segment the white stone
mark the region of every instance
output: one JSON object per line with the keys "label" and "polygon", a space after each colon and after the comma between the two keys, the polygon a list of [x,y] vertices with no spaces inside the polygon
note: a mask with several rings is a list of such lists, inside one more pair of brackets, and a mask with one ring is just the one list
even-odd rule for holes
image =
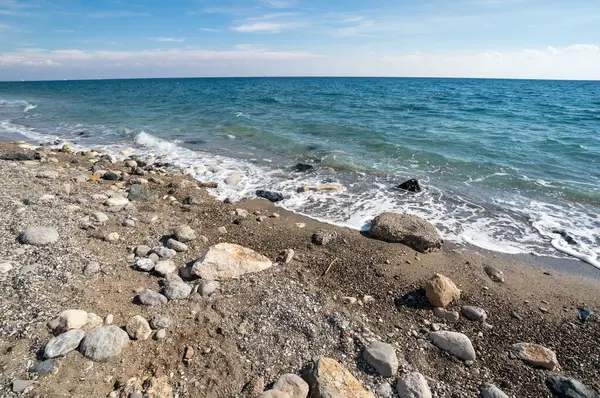
{"label": "white stone", "polygon": [[4,262],[0,263],[0,274],[4,274],[10,272],[13,268],[12,264],[9,262]]}
{"label": "white stone", "polygon": [[139,315],[135,315],[126,325],[126,330],[128,334],[132,339],[137,340],[147,340],[150,336],[152,332],[149,324],[146,319]]}
{"label": "white stone", "polygon": [[464,361],[474,361],[476,358],[476,354],[470,339],[465,335],[461,333],[446,331],[430,332],[430,339],[434,345],[452,355]]}
{"label": "white stone", "polygon": [[428,385],[426,378],[420,373],[416,372],[412,372],[404,375],[398,379],[396,387],[397,392],[400,398],[432,398],[432,394]]}
{"label": "white stone", "polygon": [[162,276],[165,276],[174,272],[177,270],[177,267],[173,261],[169,260],[165,260],[163,261],[159,261],[154,267],[154,271]]}
{"label": "white stone", "polygon": [[85,310],[69,309],[60,313],[58,317],[58,324],[62,330],[79,329],[83,327],[87,324],[88,320],[88,314]]}
{"label": "white stone", "polygon": [[115,196],[105,200],[105,205],[109,207],[122,207],[126,206],[129,202],[130,201],[126,198],[121,196]]}
{"label": "white stone", "polygon": [[191,273],[205,280],[218,280],[234,278],[249,273],[262,271],[271,267],[273,263],[268,258],[250,249],[239,245],[227,243],[221,243],[210,247],[203,257],[194,263]]}

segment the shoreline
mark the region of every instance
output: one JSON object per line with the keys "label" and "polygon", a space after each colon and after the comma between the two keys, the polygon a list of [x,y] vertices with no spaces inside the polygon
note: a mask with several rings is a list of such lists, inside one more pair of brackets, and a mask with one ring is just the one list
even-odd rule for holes
{"label": "shoreline", "polygon": [[[401,244],[386,243],[363,236],[359,231],[338,227],[284,210],[263,199],[244,200],[233,204],[222,203],[177,169],[152,168],[145,176],[135,176],[125,164],[98,157],[93,164],[87,156],[43,148],[33,151],[0,141],[0,154],[16,152],[30,155],[39,150],[42,159],[19,161],[0,160],[0,205],[6,210],[0,214],[0,262],[10,262],[11,268],[0,276],[0,289],[6,292],[0,309],[0,396],[15,396],[9,391],[14,380],[34,382],[22,396],[79,396],[104,397],[119,389],[131,378],[158,378],[180,397],[257,397],[244,388],[254,380],[262,379],[262,390],[286,373],[297,374],[315,356],[333,357],[356,378],[364,390],[376,394],[387,385],[394,391],[397,380],[410,372],[421,372],[437,397],[475,397],[484,383],[493,383],[512,397],[551,397],[546,380],[556,374],[576,378],[595,390],[600,388],[597,351],[598,317],[594,314],[584,323],[577,321],[579,306],[597,313],[600,308],[600,288],[595,278],[553,271],[538,264],[490,252],[466,250],[447,244],[438,252],[421,254]],[[172,260],[180,273],[217,243],[231,243],[250,248],[274,262],[286,248],[296,251],[292,261],[234,279],[223,280],[212,294],[195,293],[206,288],[202,279],[184,279],[193,292],[187,297],[156,306],[140,306],[135,299],[144,288],[159,291],[171,279],[135,269],[131,249],[139,245],[158,246],[181,224],[189,225],[200,237],[187,243],[188,251],[177,253]],[[80,309],[103,318],[112,315],[114,325],[124,327],[136,316],[151,320],[161,317],[171,318],[164,341],[154,337],[129,341],[120,353],[106,362],[92,362],[76,351],[55,360],[49,375],[36,375],[27,370],[42,360],[44,347],[53,336],[45,325],[66,309]],[[454,323],[435,317],[420,287],[437,272],[446,275],[462,290],[461,299],[447,308],[460,312],[463,305],[475,305],[487,311],[486,322],[475,322],[462,318]],[[463,333],[472,340],[478,358],[472,363],[457,360],[429,342],[429,333],[439,329]],[[560,367],[551,372],[530,366],[510,354],[510,345],[521,342],[537,343],[555,351]],[[363,351],[376,340],[390,344],[399,360],[399,371],[388,379],[365,363]],[[59,240],[47,246],[22,245],[17,238],[26,228],[37,225],[57,228]],[[138,182],[152,200],[127,202],[127,208],[113,209],[103,203],[111,196],[131,195],[131,184]],[[337,238],[325,246],[315,245],[310,237],[318,230],[336,231]],[[122,180],[93,180],[91,167],[124,173]],[[494,283],[483,270],[486,264],[503,271],[505,283]],[[99,264],[94,273],[91,264]]]}

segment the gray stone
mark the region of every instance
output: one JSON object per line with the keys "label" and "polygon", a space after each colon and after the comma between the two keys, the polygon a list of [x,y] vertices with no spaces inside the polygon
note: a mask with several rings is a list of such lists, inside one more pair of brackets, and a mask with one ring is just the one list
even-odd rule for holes
{"label": "gray stone", "polygon": [[336,231],[326,230],[318,230],[313,234],[312,238],[312,242],[318,245],[326,245],[338,238],[338,234]]}
{"label": "gray stone", "polygon": [[158,306],[166,304],[168,303],[167,297],[157,292],[150,289],[145,289],[137,295],[137,301],[143,305],[150,306]]}
{"label": "gray stone", "polygon": [[129,199],[126,198],[122,196],[115,196],[105,200],[105,205],[109,207],[122,208],[129,204]]}
{"label": "gray stone", "polygon": [[219,227],[218,226],[217,231],[221,234],[227,234],[227,231],[225,227],[223,226]]}
{"label": "gray stone", "polygon": [[165,276],[174,272],[177,270],[177,266],[175,264],[172,260],[162,260],[164,261],[159,261],[155,266],[153,271],[162,276]]}
{"label": "gray stone", "polygon": [[85,334],[84,330],[78,329],[72,329],[49,340],[44,349],[44,358],[50,359],[62,356],[66,356],[70,352],[76,349],[79,345]]}
{"label": "gray stone", "polygon": [[484,322],[487,318],[487,314],[485,310],[479,307],[473,306],[464,306],[462,307],[461,308],[461,312],[463,316],[469,320],[474,321],[479,321]]}
{"label": "gray stone", "polygon": [[129,340],[128,334],[123,330],[116,326],[106,326],[93,329],[87,332],[80,345],[80,352],[88,359],[95,361],[102,362],[120,354],[124,346],[128,344]]}
{"label": "gray stone", "polygon": [[452,355],[464,361],[474,361],[476,358],[476,354],[470,339],[465,335],[461,333],[446,331],[430,332],[430,339],[434,345]]}
{"label": "gray stone", "polygon": [[98,224],[102,224],[108,221],[110,219],[109,218],[105,213],[101,212],[93,212],[90,216],[91,220],[95,223]]}
{"label": "gray stone", "polygon": [[159,329],[155,334],[155,339],[159,341],[164,340],[166,337],[166,330],[164,329]]}
{"label": "gray stone", "polygon": [[268,258],[248,248],[234,244],[226,243],[221,243],[210,247],[203,257],[194,263],[191,272],[205,280],[219,280],[235,278],[248,273],[258,272],[270,268],[273,264]]}
{"label": "gray stone", "polygon": [[36,175],[37,178],[48,179],[56,179],[59,177],[59,173],[57,171],[51,170],[41,170],[43,171],[39,171]]}
{"label": "gray stone", "polygon": [[151,319],[150,324],[153,329],[167,329],[171,327],[172,323],[171,319],[167,316],[155,316]]}
{"label": "gray stone", "polygon": [[284,264],[288,264],[293,260],[295,253],[293,249],[287,249],[282,252],[278,255],[277,262]]}
{"label": "gray stone", "polygon": [[217,281],[203,281],[200,286],[199,291],[200,294],[204,297],[208,297],[212,295],[220,286],[220,283]]}
{"label": "gray stone", "polygon": [[172,280],[167,283],[163,290],[163,294],[170,300],[174,300],[185,299],[191,294],[192,288],[191,286],[180,280]]}
{"label": "gray stone", "polygon": [[148,255],[148,259],[152,261],[155,264],[159,262],[160,261],[160,257],[155,253],[152,253]]}
{"label": "gray stone", "polygon": [[547,384],[554,397],[559,398],[600,398],[600,395],[579,381],[574,379],[558,375],[552,375],[547,380]]}
{"label": "gray stone", "polygon": [[186,225],[181,225],[175,230],[174,235],[176,240],[183,243],[186,243],[196,239],[196,232],[190,227]]}
{"label": "gray stone", "polygon": [[423,219],[417,216],[407,214],[391,213],[389,212],[380,214],[372,221],[371,225],[370,236],[376,239],[394,243],[402,243],[420,252],[428,252],[440,250],[443,241],[435,227],[430,223]]}
{"label": "gray stone", "polygon": [[138,340],[147,340],[150,336],[152,332],[149,324],[146,319],[139,315],[136,315],[130,319],[126,326],[126,330],[131,339]]}
{"label": "gray stone", "polygon": [[176,254],[177,252],[174,250],[161,246],[157,246],[152,249],[152,252],[156,254],[161,258],[165,259],[169,259],[173,258]]}
{"label": "gray stone", "polygon": [[188,250],[188,246],[184,243],[183,243],[171,238],[172,239],[168,239],[167,244],[166,243],[167,248],[171,249],[177,252],[184,252]]}
{"label": "gray stone", "polygon": [[377,388],[376,392],[376,396],[379,398],[393,398],[394,394],[393,389],[390,383],[388,382],[384,382]]}
{"label": "gray stone", "polygon": [[130,187],[128,197],[132,201],[139,201],[152,202],[156,200],[158,196],[156,192],[146,187],[141,184],[135,184]]}
{"label": "gray stone", "polygon": [[287,393],[277,390],[266,390],[256,397],[259,398],[292,398]]}
{"label": "gray stone", "polygon": [[459,312],[447,310],[441,307],[434,307],[433,312],[435,316],[441,319],[443,319],[450,322],[455,322],[459,320],[460,316]]}
{"label": "gray stone", "polygon": [[85,266],[83,270],[83,274],[89,276],[97,273],[100,272],[100,264],[97,262],[90,262]]}
{"label": "gray stone", "polygon": [[307,383],[301,378],[295,374],[283,374],[277,381],[273,386],[273,390],[281,391],[282,392],[287,393],[290,398],[307,398],[309,391],[309,387]]}
{"label": "gray stone", "polygon": [[135,227],[135,221],[131,219],[125,219],[122,224],[124,227],[128,227],[131,228]]}
{"label": "gray stone", "polygon": [[397,383],[396,388],[399,398],[431,398],[432,394],[428,385],[426,378],[420,373],[416,372],[412,372],[404,375],[398,379]]}
{"label": "gray stone", "polygon": [[484,268],[485,273],[486,273],[491,280],[498,283],[502,283],[505,281],[504,277],[503,272],[494,267],[489,265],[485,265]]}
{"label": "gray stone", "polygon": [[5,274],[9,272],[13,269],[13,265],[9,262],[4,262],[0,263],[0,274]]}
{"label": "gray stone", "polygon": [[155,264],[152,259],[148,258],[141,258],[137,260],[135,266],[139,269],[143,271],[150,271],[154,268]]}
{"label": "gray stone", "polygon": [[29,227],[20,235],[19,239],[21,243],[26,244],[38,246],[47,245],[58,241],[59,237],[58,231],[54,228],[50,227]]}
{"label": "gray stone", "polygon": [[393,347],[389,344],[381,342],[374,342],[364,349],[363,356],[366,362],[374,368],[380,374],[385,377],[391,377],[396,374],[399,365],[396,353]]}
{"label": "gray stone", "polygon": [[23,380],[17,379],[19,380],[14,380],[12,383],[12,392],[17,393],[21,393],[23,392],[30,387],[35,383],[33,380]]}
{"label": "gray stone", "polygon": [[237,208],[235,211],[235,214],[240,217],[243,218],[244,218],[248,217],[249,213],[247,210],[241,208]]}
{"label": "gray stone", "polygon": [[54,367],[54,359],[47,359],[34,365],[29,368],[28,371],[29,373],[44,374],[49,374],[53,372],[55,368]]}
{"label": "gray stone", "polygon": [[490,383],[485,383],[481,386],[480,397],[483,398],[509,398],[509,396],[504,393],[504,392],[494,385]]}
{"label": "gray stone", "polygon": [[138,245],[137,247],[136,245],[135,252],[136,256],[140,257],[144,257],[148,255],[150,253],[151,249],[149,246],[143,245]]}
{"label": "gray stone", "polygon": [[114,232],[107,234],[104,238],[105,241],[110,242],[115,242],[119,240],[120,238],[119,234],[117,232]]}

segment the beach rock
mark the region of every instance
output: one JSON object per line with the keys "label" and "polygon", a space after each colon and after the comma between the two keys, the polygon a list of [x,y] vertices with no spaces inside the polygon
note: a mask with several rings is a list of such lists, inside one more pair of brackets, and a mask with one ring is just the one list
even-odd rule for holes
{"label": "beach rock", "polygon": [[178,300],[187,298],[191,293],[192,287],[181,280],[174,279],[168,282],[165,286],[163,290],[163,294],[170,300]]}
{"label": "beach rock", "polygon": [[25,380],[17,379],[12,382],[12,392],[15,393],[19,394],[24,392],[30,387],[34,385],[35,381],[31,380]]}
{"label": "beach rock", "polygon": [[380,214],[372,221],[371,225],[370,236],[375,239],[381,240],[394,243],[402,243],[420,252],[429,252],[441,250],[442,240],[436,228],[430,223],[417,216],[407,214],[391,213],[389,212]]}
{"label": "beach rock", "polygon": [[152,259],[148,258],[141,258],[136,261],[135,266],[140,270],[148,272],[152,270],[155,266],[155,264]]}
{"label": "beach rock", "polygon": [[9,272],[13,269],[13,265],[9,262],[4,262],[0,263],[0,274],[5,274]]}
{"label": "beach rock", "polygon": [[394,392],[392,387],[390,383],[388,382],[384,382],[377,388],[376,392],[376,396],[379,398],[393,398],[394,396]]}
{"label": "beach rock", "polygon": [[90,217],[93,222],[97,224],[102,224],[108,221],[110,219],[109,218],[105,213],[101,212],[94,212],[90,214]]}
{"label": "beach rock", "polygon": [[55,369],[54,364],[55,363],[54,359],[47,359],[34,365],[29,368],[28,371],[29,373],[42,374],[40,375],[48,374],[52,373]]}
{"label": "beach rock", "polygon": [[374,398],[373,394],[365,389],[353,375],[335,360],[327,357],[321,357],[316,360],[310,362],[303,370],[302,378],[308,383],[311,397],[325,398],[329,397],[350,398]]}
{"label": "beach rock", "polygon": [[487,314],[485,310],[479,307],[473,306],[462,306],[461,308],[461,312],[464,317],[469,320],[474,321],[479,321],[484,322],[487,318]]}
{"label": "beach rock", "polygon": [[257,398],[290,398],[292,397],[288,394],[284,392],[277,390],[269,390],[261,393]]}
{"label": "beach rock", "polygon": [[242,177],[240,174],[233,174],[224,179],[225,184],[232,186],[232,185],[236,185],[241,181]]}
{"label": "beach rock", "polygon": [[441,319],[443,319],[449,322],[455,322],[459,320],[460,316],[459,312],[454,311],[450,311],[445,309],[441,307],[434,307],[433,312],[435,316]]}
{"label": "beach rock", "polygon": [[480,397],[481,398],[509,398],[509,396],[507,395],[501,390],[496,386],[490,383],[485,383],[481,386]]}
{"label": "beach rock", "polygon": [[128,204],[130,200],[122,196],[114,196],[105,200],[104,204],[109,207],[114,208],[122,208]]}
{"label": "beach rock", "polygon": [[460,299],[461,292],[451,280],[445,276],[440,274],[435,274],[432,278],[427,281],[424,286],[426,296],[430,303],[435,307],[445,307],[453,301]]}
{"label": "beach rock", "polygon": [[1,160],[12,161],[32,161],[36,159],[35,155],[34,154],[22,152],[10,152],[12,153],[8,153],[1,155],[0,154],[0,158]]}
{"label": "beach rock", "polygon": [[147,340],[150,336],[152,332],[149,324],[146,319],[139,315],[136,315],[130,319],[126,326],[126,330],[130,338],[136,340]]}
{"label": "beach rock", "polygon": [[486,265],[484,267],[485,274],[486,273],[491,280],[498,283],[504,283],[505,279],[504,280],[503,272],[492,266]]}
{"label": "beach rock", "polygon": [[87,321],[85,327],[86,329],[90,329],[99,326],[103,325],[104,321],[101,317],[94,313],[88,313]]}
{"label": "beach rock", "polygon": [[312,171],[314,168],[314,166],[310,164],[303,163],[299,163],[294,166],[294,171],[303,172]]}
{"label": "beach rock", "polygon": [[28,227],[19,237],[19,241],[24,244],[32,245],[37,246],[41,246],[50,244],[54,243],[59,240],[59,236],[58,232],[55,228],[49,227]]}
{"label": "beach rock", "polygon": [[558,375],[553,375],[548,378],[546,382],[554,397],[559,398],[600,398],[600,395],[579,381],[574,379]]}
{"label": "beach rock", "polygon": [[150,253],[151,249],[149,246],[143,245],[140,245],[136,246],[134,251],[137,257],[144,257],[148,255]]}
{"label": "beach rock", "polygon": [[396,385],[396,390],[398,394],[399,398],[432,398],[432,394],[428,385],[426,378],[419,372],[411,372],[400,377]]}
{"label": "beach rock", "polygon": [[535,367],[539,367],[550,370],[554,370],[558,365],[558,361],[555,353],[551,350],[538,344],[528,343],[519,343],[511,345],[511,352],[523,361],[528,364]]}
{"label": "beach rock", "polygon": [[406,181],[399,185],[398,186],[399,189],[402,189],[411,192],[419,192],[421,191],[421,187],[418,180],[416,179],[411,179]]}
{"label": "beach rock", "polygon": [[144,398],[173,398],[173,389],[171,385],[170,380],[168,376],[161,376],[159,377],[152,377],[148,379],[144,382],[145,390]]}
{"label": "beach rock", "polygon": [[176,240],[183,243],[186,243],[196,239],[196,232],[190,227],[186,225],[181,225],[175,230],[174,235]]}
{"label": "beach rock", "polygon": [[476,354],[470,339],[465,335],[461,333],[446,331],[439,331],[437,332],[431,332],[429,336],[433,344],[444,351],[464,361],[474,361],[476,358]]}
{"label": "beach rock", "polygon": [[148,255],[148,259],[153,262],[154,265],[160,261],[160,257],[155,253],[151,253]]}
{"label": "beach rock", "polygon": [[285,393],[291,398],[307,398],[309,391],[309,387],[307,383],[301,378],[295,374],[283,374],[277,381],[273,386],[273,390],[280,391]]}
{"label": "beach rock", "polygon": [[178,241],[174,239],[170,238],[168,240],[166,244],[167,248],[171,249],[177,252],[184,252],[188,250],[188,246],[184,243]]}
{"label": "beach rock", "polygon": [[164,329],[158,329],[154,336],[155,340],[160,341],[165,340],[166,336],[166,330]]}
{"label": "beach rock", "polygon": [[36,176],[39,178],[46,179],[56,179],[59,177],[59,173],[57,171],[51,170],[41,170],[43,171],[39,171]]}
{"label": "beach rock", "polygon": [[167,304],[168,300],[165,296],[157,292],[150,289],[145,289],[137,295],[137,301],[143,305],[150,306],[158,306],[162,305]]}
{"label": "beach rock", "polygon": [[227,229],[223,226],[219,227],[218,226],[217,231],[221,234],[227,234]]}
{"label": "beach rock", "polygon": [[104,240],[108,242],[116,242],[120,239],[120,235],[117,232],[113,232],[106,235],[105,234]]}
{"label": "beach rock", "polygon": [[266,190],[258,190],[255,192],[257,197],[263,198],[268,200],[274,203],[277,202],[284,200],[284,196],[280,193]]}
{"label": "beach rock", "polygon": [[116,326],[106,326],[102,327],[96,328],[87,332],[80,345],[80,351],[86,358],[94,361],[103,362],[108,360],[111,358],[120,354],[124,346],[128,345],[129,339],[127,332]]}
{"label": "beach rock", "polygon": [[279,263],[284,264],[288,264],[293,260],[295,253],[293,249],[287,249],[282,252],[278,256],[276,261]]}
{"label": "beach rock", "polygon": [[393,347],[389,344],[381,342],[374,342],[364,349],[363,356],[366,362],[370,365],[380,374],[384,377],[391,377],[396,374],[399,365],[396,353]]}
{"label": "beach rock", "polygon": [[336,231],[328,230],[318,230],[313,234],[312,238],[312,242],[315,244],[320,245],[326,245],[338,238],[338,234]]}
{"label": "beach rock", "polygon": [[171,327],[172,325],[172,320],[167,316],[162,316],[158,315],[151,318],[150,324],[153,329],[167,329]]}
{"label": "beach rock", "polygon": [[58,321],[58,331],[64,331],[72,329],[78,329],[82,328],[87,324],[88,320],[88,314],[86,311],[74,309],[69,309],[60,313],[57,319]]}
{"label": "beach rock", "polygon": [[156,201],[157,197],[157,193],[153,190],[144,186],[143,184],[135,184],[130,186],[128,196],[129,200],[134,201],[151,202]]}
{"label": "beach rock", "polygon": [[204,297],[208,297],[210,296],[220,287],[220,283],[217,281],[205,281],[200,285],[199,289],[199,293]]}
{"label": "beach rock", "polygon": [[154,267],[154,272],[162,276],[165,276],[174,272],[177,270],[177,266],[175,264],[172,260],[165,260],[163,261],[159,261]]}
{"label": "beach rock", "polygon": [[48,341],[44,349],[44,357],[48,359],[52,359],[60,356],[64,356],[78,347],[85,334],[84,330],[78,329],[72,329]]}
{"label": "beach rock", "polygon": [[103,323],[105,324],[103,325],[111,325],[113,323],[114,319],[114,315],[110,314],[108,314],[104,319]]}
{"label": "beach rock", "polygon": [[138,163],[134,160],[126,160],[124,163],[125,166],[130,168],[134,168],[138,167]]}
{"label": "beach rock", "polygon": [[116,181],[120,179],[120,174],[112,171],[108,171],[102,175],[102,179],[110,181]]}
{"label": "beach rock", "polygon": [[235,278],[248,273],[258,272],[270,268],[273,264],[268,258],[248,248],[234,244],[226,243],[220,243],[210,247],[203,257],[194,263],[191,273],[205,280],[219,280]]}
{"label": "beach rock", "polygon": [[247,210],[240,208],[236,208],[235,211],[236,216],[243,218],[244,218],[248,217],[249,213]]}
{"label": "beach rock", "polygon": [[156,254],[161,258],[166,259],[170,259],[174,257],[177,253],[175,250],[162,246],[157,246],[152,249],[152,252]]}
{"label": "beach rock", "polygon": [[297,190],[298,193],[313,192],[335,192],[339,191],[343,189],[343,186],[339,184],[321,184],[319,185],[309,185],[298,187]]}
{"label": "beach rock", "polygon": [[122,224],[122,226],[126,227],[131,228],[135,227],[135,221],[131,219],[125,219]]}

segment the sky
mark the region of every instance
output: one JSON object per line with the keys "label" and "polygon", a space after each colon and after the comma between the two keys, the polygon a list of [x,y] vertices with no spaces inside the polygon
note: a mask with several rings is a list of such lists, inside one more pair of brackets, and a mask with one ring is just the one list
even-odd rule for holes
{"label": "sky", "polygon": [[220,0],[137,0],[0,0],[0,80],[31,80],[162,77],[241,76],[372,76],[576,79],[600,80],[600,0]]}

